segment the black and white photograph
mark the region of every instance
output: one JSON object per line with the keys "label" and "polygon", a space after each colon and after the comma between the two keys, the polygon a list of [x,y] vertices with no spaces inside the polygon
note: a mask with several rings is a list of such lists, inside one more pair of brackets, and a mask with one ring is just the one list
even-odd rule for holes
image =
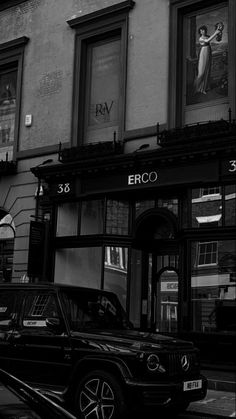
{"label": "black and white photograph", "polygon": [[236,419],[236,0],[0,0],[0,419]]}

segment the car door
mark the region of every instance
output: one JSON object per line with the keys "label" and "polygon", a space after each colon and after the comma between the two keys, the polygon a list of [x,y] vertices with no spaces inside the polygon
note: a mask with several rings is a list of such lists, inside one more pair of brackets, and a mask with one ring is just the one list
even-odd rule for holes
{"label": "car door", "polygon": [[12,337],[15,333],[14,329],[19,317],[19,309],[21,305],[22,297],[22,292],[16,289],[1,288],[0,293],[0,368],[7,370],[11,368],[15,350],[14,346],[12,344]]}
{"label": "car door", "polygon": [[[18,354],[15,360],[15,374],[27,381],[36,384],[65,386],[71,367],[71,354],[70,341],[58,302],[56,292],[45,289],[28,290],[24,297],[22,314],[14,340],[15,347]],[[47,326],[47,318],[51,324],[58,325],[52,329]]]}

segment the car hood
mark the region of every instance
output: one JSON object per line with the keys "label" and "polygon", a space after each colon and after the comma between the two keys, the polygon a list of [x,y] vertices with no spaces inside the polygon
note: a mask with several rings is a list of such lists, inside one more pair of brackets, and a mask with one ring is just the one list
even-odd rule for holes
{"label": "car hood", "polygon": [[90,346],[94,346],[99,347],[104,350],[123,351],[153,351],[162,349],[163,350],[174,351],[183,349],[184,350],[193,348],[192,342],[190,342],[163,335],[156,333],[142,332],[134,330],[88,330],[81,332],[72,332],[72,337],[81,339]]}

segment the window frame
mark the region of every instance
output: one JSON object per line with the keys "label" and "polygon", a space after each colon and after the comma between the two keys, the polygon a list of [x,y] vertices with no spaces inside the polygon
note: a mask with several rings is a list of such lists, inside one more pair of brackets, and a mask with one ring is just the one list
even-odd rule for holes
{"label": "window frame", "polygon": [[184,80],[183,75],[183,24],[185,16],[194,11],[202,10],[214,6],[218,7],[222,4],[228,5],[228,20],[229,32],[228,36],[229,56],[228,74],[229,86],[229,107],[232,112],[232,118],[235,118],[236,112],[236,96],[235,92],[236,84],[236,53],[235,49],[236,39],[236,29],[234,23],[236,19],[236,4],[235,0],[170,0],[170,32],[169,49],[170,53],[169,68],[169,86],[168,109],[168,127],[173,128],[183,126],[184,115],[183,102],[183,84]]}
{"label": "window frame", "polygon": [[25,47],[29,40],[29,37],[24,36],[11,41],[0,44],[0,71],[10,70],[12,68],[17,69],[16,97],[15,123],[14,133],[13,150],[13,156],[12,160],[14,161],[16,160],[19,144],[19,137],[20,119],[21,97],[22,92],[23,70],[24,53]]}
{"label": "window frame", "polygon": [[[197,255],[197,268],[207,267],[212,266],[216,266],[218,263],[218,241],[210,240],[212,241],[200,241],[198,242]],[[207,245],[211,245],[211,249],[210,256],[211,254],[211,260],[215,254],[215,262],[207,263],[200,263],[200,260],[202,256],[205,261],[207,253],[206,250]],[[204,246],[204,252],[201,252],[201,247]],[[214,253],[214,245],[216,245],[216,250]]]}
{"label": "window frame", "polygon": [[72,104],[73,102],[72,113],[72,125],[71,129],[72,135],[71,145],[75,147],[90,144],[85,142],[84,134],[85,122],[85,114],[84,107],[87,95],[85,91],[87,56],[88,45],[97,41],[109,39],[115,34],[119,34],[121,45],[121,66],[122,70],[121,79],[121,100],[122,104],[119,111],[119,137],[115,140],[120,140],[123,136],[125,125],[125,109],[126,87],[128,35],[128,14],[135,4],[134,0],[127,0],[112,6],[104,8],[84,16],[70,19],[67,22],[71,28],[76,30],[75,37],[74,75]]}

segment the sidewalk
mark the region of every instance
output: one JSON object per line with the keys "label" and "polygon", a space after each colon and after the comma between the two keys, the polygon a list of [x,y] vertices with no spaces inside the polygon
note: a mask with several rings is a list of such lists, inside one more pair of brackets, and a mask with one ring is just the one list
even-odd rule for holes
{"label": "sidewalk", "polygon": [[208,380],[208,390],[207,395],[205,399],[197,402],[191,403],[187,411],[190,413],[193,413],[202,418],[205,417],[223,418],[226,417],[236,417],[236,373],[228,371],[222,371],[202,370],[202,374],[206,376]]}

